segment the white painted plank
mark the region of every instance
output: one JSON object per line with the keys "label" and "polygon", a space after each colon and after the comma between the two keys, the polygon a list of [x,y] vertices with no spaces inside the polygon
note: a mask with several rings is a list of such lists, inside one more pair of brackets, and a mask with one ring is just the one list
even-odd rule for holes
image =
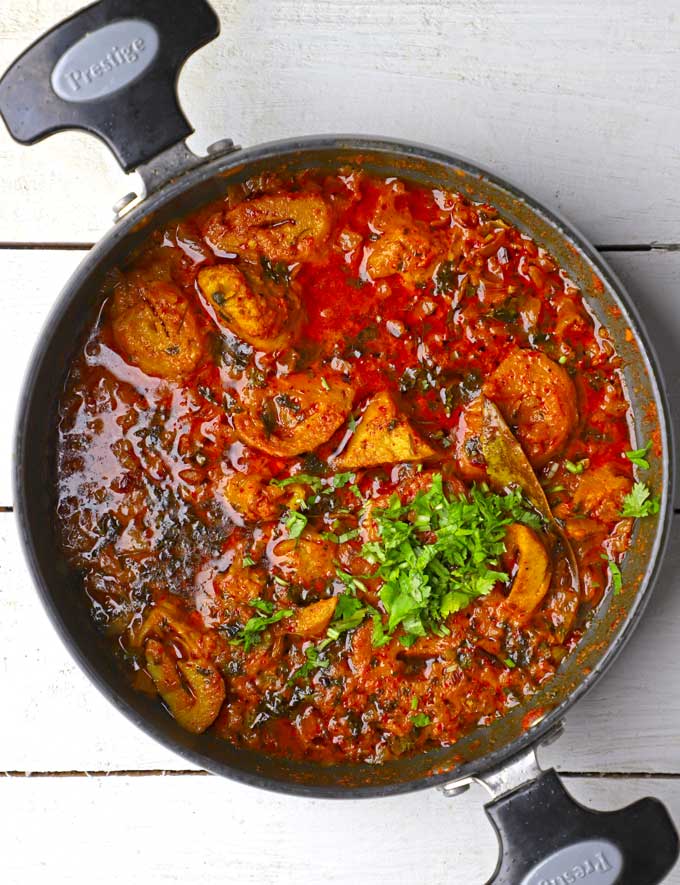
{"label": "white painted plank", "polygon": [[[22,559],[13,514],[0,514],[0,706],[5,724],[0,749],[0,771],[36,771],[182,769],[193,767],[154,743],[109,706],[70,660],[41,608]],[[677,691],[678,644],[680,640],[680,517],[676,517],[673,543],[645,618],[618,662],[595,689],[568,714],[565,736],[544,751],[544,760],[562,770],[576,772],[680,773],[680,696]]]}
{"label": "white painted plank", "polygon": [[[245,4],[232,0],[213,0],[222,20],[222,36],[190,60],[180,82],[180,97],[197,130],[197,148],[226,135],[245,145],[287,136],[323,132],[366,132],[431,143],[477,160],[564,213],[597,242],[680,241],[680,182],[679,169],[680,111],[676,88],[680,72],[680,20],[674,0],[580,0],[567,4],[554,0],[478,0],[450,3],[429,0],[266,0]],[[3,196],[0,241],[95,240],[107,226],[111,203],[131,189],[103,146],[81,134],[60,135],[30,150],[16,146],[3,131],[0,138]],[[0,36],[0,70],[49,26],[80,7],[80,0],[4,0]]]}
{"label": "white painted plank", "polygon": [[[13,426],[21,381],[34,345],[60,289],[85,254],[81,251],[0,249],[0,278],[3,282],[3,294],[7,304],[0,327],[0,378],[7,380],[0,385],[0,413],[6,420],[5,427]],[[676,429],[680,440],[680,363],[677,358],[680,341],[680,252],[651,251],[607,253],[606,258],[626,284],[648,326],[650,334],[658,352],[668,384],[668,391],[673,407]],[[0,507],[12,504],[12,434],[5,433],[0,436]],[[676,503],[680,505],[680,475],[676,490]]]}
{"label": "white painted plank", "polygon": [[[145,778],[11,778],[0,782],[3,814],[3,880],[12,883],[78,885],[95,877],[97,885],[119,885],[122,878],[146,885],[224,883],[228,885],[317,885],[321,882],[337,885],[411,885],[415,882],[431,885],[482,885],[495,870],[498,843],[482,807],[487,795],[479,787],[451,801],[432,790],[389,799],[342,802],[304,800],[269,794],[211,777],[180,776]],[[677,822],[680,818],[680,784],[679,780],[570,778],[565,784],[577,800],[594,809],[614,810],[651,794],[663,800]],[[667,885],[680,884],[680,871],[676,868],[666,880]]]}

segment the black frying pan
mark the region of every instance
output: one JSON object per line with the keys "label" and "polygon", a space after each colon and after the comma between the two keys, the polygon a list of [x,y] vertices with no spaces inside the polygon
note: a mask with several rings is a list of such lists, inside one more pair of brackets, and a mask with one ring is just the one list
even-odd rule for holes
{"label": "black frying pan", "polygon": [[[37,345],[24,389],[16,440],[16,503],[25,552],[44,605],[70,651],[92,680],[122,713],[166,746],[207,770],[259,787],[314,797],[384,796],[434,786],[453,796],[473,780],[483,783],[494,797],[485,808],[500,837],[502,854],[492,882],[516,885],[569,882],[591,877],[598,885],[659,883],[678,858],[678,835],[660,802],[647,798],[610,815],[586,810],[568,796],[555,772],[539,769],[535,748],[558,734],[564,713],[602,675],[637,625],[656,576],[670,527],[673,451],[667,407],[653,350],[630,298],[596,251],[569,225],[505,182],[450,154],[414,144],[363,137],[312,137],[238,149],[228,139],[213,146],[206,157],[194,156],[183,143],[192,130],[177,103],[175,84],[182,63],[190,53],[219,34],[219,22],[205,0],[101,0],[56,27],[27,50],[0,80],[0,111],[14,139],[29,144],[63,128],[84,128],[106,141],[125,171],[138,170],[146,193],[121,200],[115,226],[91,251],[68,282]],[[624,593],[606,598],[577,649],[565,660],[557,676],[522,707],[447,749],[439,749],[380,766],[348,765],[321,766],[265,756],[235,747],[208,734],[192,735],[180,728],[157,701],[133,690],[91,620],[79,579],[63,559],[55,520],[56,411],[69,366],[97,312],[107,271],[124,263],[155,229],[223,195],[227,185],[267,170],[335,169],[355,164],[378,176],[399,175],[431,188],[434,184],[495,205],[504,217],[545,246],[580,287],[592,312],[606,324],[625,365],[625,377],[639,439],[659,438],[663,457],[656,459],[648,481],[662,494],[659,517],[639,521],[622,570]]]}

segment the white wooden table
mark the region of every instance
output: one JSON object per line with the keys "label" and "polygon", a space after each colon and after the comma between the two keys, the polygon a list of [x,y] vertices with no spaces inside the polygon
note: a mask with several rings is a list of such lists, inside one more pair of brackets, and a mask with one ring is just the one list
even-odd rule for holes
{"label": "white wooden table", "polygon": [[[225,135],[244,145],[294,134],[340,131],[369,132],[430,143],[473,158],[566,215],[603,249],[639,304],[662,357],[677,417],[680,412],[680,15],[673,0],[389,0],[218,0],[224,34],[189,61],[180,83],[181,98],[198,132],[189,143],[198,149]],[[433,790],[394,799],[350,803],[305,800],[272,795],[203,774],[148,739],[109,707],[76,668],[46,620],[21,559],[12,509],[10,416],[14,413],[21,370],[57,291],[87,249],[109,226],[111,204],[133,188],[98,141],[69,132],[28,150],[12,143],[4,131],[0,133],[0,272],[3,310],[0,330],[0,578],[0,771],[8,775],[0,781],[0,883],[18,883],[270,883],[482,883],[495,868],[496,840],[484,818],[480,788],[448,801]],[[650,793],[663,799],[680,824],[680,512],[675,540],[644,622],[615,667],[567,719],[566,735],[541,756],[562,771],[575,797],[597,808],[614,808]],[[78,0],[3,0],[0,16],[0,69],[48,26],[78,8]],[[680,868],[668,880],[680,884]]]}

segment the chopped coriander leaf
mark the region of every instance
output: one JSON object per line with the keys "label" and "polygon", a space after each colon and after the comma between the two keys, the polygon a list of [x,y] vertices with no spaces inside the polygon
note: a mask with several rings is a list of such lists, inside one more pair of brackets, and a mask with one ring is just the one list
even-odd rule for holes
{"label": "chopped coriander leaf", "polygon": [[621,593],[623,588],[622,574],[618,565],[615,561],[603,554],[602,557],[608,564],[612,584],[615,596]]}
{"label": "chopped coriander leaf", "polygon": [[321,376],[321,384],[323,388],[327,391],[330,390],[330,386],[328,382],[324,376]]}
{"label": "chopped coriander leaf", "polygon": [[273,581],[280,586],[287,587],[289,586],[289,582],[277,575],[273,575]]}
{"label": "chopped coriander leaf", "polygon": [[561,484],[557,484],[557,485],[551,487],[546,490],[548,494],[552,494],[560,492],[565,490],[565,486]]}
{"label": "chopped coriander leaf", "polygon": [[[281,609],[275,613],[264,616],[260,615],[251,617],[234,639],[230,640],[230,645],[243,645],[245,653],[260,641],[262,632],[269,626],[293,614],[293,609]],[[274,605],[263,600],[254,600],[250,603],[257,609],[263,611],[271,612]]]}
{"label": "chopped coriander leaf", "polygon": [[373,628],[371,643],[373,647],[376,648],[382,647],[391,641],[391,637],[385,632],[381,614],[378,610],[370,606],[367,607],[372,620]]}
{"label": "chopped coriander leaf", "polygon": [[645,458],[651,447],[652,443],[650,440],[644,447],[634,450],[626,451],[625,455],[633,464],[642,469],[649,469],[650,464],[646,457]]}
{"label": "chopped coriander leaf", "polygon": [[410,718],[415,727],[420,728],[425,727],[431,724],[431,720],[430,717],[423,713],[418,713]]}
{"label": "chopped coriander leaf", "polygon": [[345,543],[358,537],[359,533],[359,529],[352,529],[340,534],[333,532],[325,532],[321,533],[321,537],[332,542],[339,544]]}
{"label": "chopped coriander leaf", "polygon": [[242,564],[246,567],[250,567],[254,565],[255,563],[253,559],[249,556],[244,556],[242,560]]}
{"label": "chopped coriander leaf", "polygon": [[561,366],[562,365],[566,364],[567,360],[567,358],[565,355],[561,355],[558,360],[558,362]]}
{"label": "chopped coriander leaf", "polygon": [[[356,594],[357,589],[364,591],[367,589],[361,578],[357,576],[354,576],[336,567],[336,575],[347,587],[351,593]],[[361,576],[364,577],[371,577],[369,576]]]}
{"label": "chopped coriander leaf", "polygon": [[271,614],[275,607],[273,601],[266,600],[259,598],[253,598],[249,603],[252,607],[266,614]]}
{"label": "chopped coriander leaf", "polygon": [[416,709],[417,711],[418,703],[418,699],[417,697],[413,697],[411,701],[411,710],[415,711]]}
{"label": "chopped coriander leaf", "polygon": [[332,478],[332,484],[334,488],[339,488],[353,481],[355,476],[355,474],[351,472],[343,472],[335,474]]}
{"label": "chopped coriander leaf", "polygon": [[507,657],[503,659],[503,662],[508,668],[513,669],[516,665],[514,661],[511,658]]}
{"label": "chopped coriander leaf", "polygon": [[341,634],[357,627],[363,620],[368,610],[356,597],[343,593],[337,597],[337,603],[333,618],[327,630],[326,637],[319,645],[320,650],[324,648],[331,642],[339,638]]}
{"label": "chopped coriander leaf", "polygon": [[351,432],[355,431],[358,423],[357,419],[352,415],[351,414],[348,420],[348,427]]}
{"label": "chopped coriander leaf", "polygon": [[296,539],[300,537],[306,526],[308,521],[307,517],[303,514],[297,511],[290,511],[285,521],[286,528],[291,539]]}
{"label": "chopped coriander leaf", "polygon": [[338,543],[345,543],[358,537],[359,533],[359,529],[353,529],[338,535]]}
{"label": "chopped coriander leaf", "polygon": [[577,462],[573,462],[565,458],[565,466],[568,471],[573,474],[582,474],[586,466],[586,461],[582,460]]}
{"label": "chopped coriander leaf", "polygon": [[381,539],[363,545],[362,556],[378,566],[376,575],[384,580],[379,596],[389,617],[385,634],[392,635],[400,624],[406,635],[400,638],[401,644],[412,644],[417,638],[442,629],[448,615],[466,607],[475,598],[488,594],[498,581],[508,581],[508,575],[498,568],[499,558],[504,551],[506,527],[513,522],[522,522],[538,528],[542,522],[517,491],[501,496],[481,487],[472,487],[469,498],[459,497],[449,500],[444,493],[441,474],[435,474],[430,488],[418,492],[410,504],[404,506],[394,494],[387,507],[374,510],[374,517]]}
{"label": "chopped coriander leaf", "polygon": [[314,670],[328,667],[330,663],[327,658],[322,657],[318,647],[311,645],[305,651],[306,662],[297,669],[288,680],[288,684],[290,685],[299,678],[308,678]]}
{"label": "chopped coriander leaf", "polygon": [[321,489],[321,481],[320,477],[303,473],[299,473],[299,474],[278,480],[274,479],[271,480],[271,484],[282,488],[292,484],[299,484],[310,485],[313,489],[317,491]]}
{"label": "chopped coriander leaf", "polygon": [[636,482],[631,491],[624,497],[621,515],[625,517],[641,518],[658,513],[659,509],[659,500],[651,496],[650,490],[644,483]]}

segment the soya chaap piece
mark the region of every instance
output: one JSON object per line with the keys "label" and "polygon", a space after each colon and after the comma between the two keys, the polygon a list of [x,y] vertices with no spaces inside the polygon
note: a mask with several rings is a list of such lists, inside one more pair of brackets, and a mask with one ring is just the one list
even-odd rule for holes
{"label": "soya chaap piece", "polygon": [[222,331],[230,331],[257,349],[269,352],[278,350],[288,345],[293,333],[292,326],[298,306],[286,287],[277,284],[258,273],[255,266],[240,269],[233,264],[226,263],[204,268],[199,272],[197,280],[199,297],[204,308]]}
{"label": "soya chaap piece", "polygon": [[498,366],[484,387],[484,392],[499,408],[509,426],[516,431],[517,436],[533,467],[541,467],[558,454],[577,427],[576,393],[573,382],[565,369],[541,351],[515,347]]}
{"label": "soya chaap piece", "polygon": [[352,408],[353,390],[339,375],[329,382],[322,377],[301,372],[275,378],[267,387],[248,386],[241,394],[241,411],[233,415],[233,426],[243,442],[268,454],[284,457],[291,457],[303,452],[312,451],[328,440],[347,418]]}
{"label": "soya chaap piece", "polygon": [[387,228],[372,245],[366,263],[366,270],[373,280],[381,279],[398,273],[406,284],[414,285],[428,278],[431,264],[436,253],[429,233],[424,225],[419,225],[416,221]]}
{"label": "soya chaap piece", "polygon": [[240,256],[259,258],[262,254],[271,261],[288,263],[309,259],[327,239],[331,226],[330,212],[322,197],[314,193],[286,193],[262,195],[245,200],[226,212],[218,213],[209,220],[205,236],[212,248],[222,253],[234,253]]}
{"label": "soya chaap piece", "polygon": [[201,358],[203,350],[203,336],[190,303],[180,289],[171,283],[158,281],[143,282],[135,279],[128,279],[116,287],[111,306],[111,327],[115,344],[122,352],[124,357],[148,375],[177,381],[193,372]]}

